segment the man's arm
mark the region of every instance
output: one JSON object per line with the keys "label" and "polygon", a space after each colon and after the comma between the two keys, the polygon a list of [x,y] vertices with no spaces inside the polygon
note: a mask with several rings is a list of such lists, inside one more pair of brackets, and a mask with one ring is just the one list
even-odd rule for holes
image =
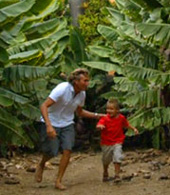
{"label": "man's arm", "polygon": [[77,115],[81,117],[90,118],[98,119],[103,116],[105,116],[105,114],[96,113],[88,111],[79,106],[78,107],[76,111]]}
{"label": "man's arm", "polygon": [[51,122],[48,116],[48,107],[52,106],[55,102],[56,101],[54,101],[50,98],[48,97],[42,104],[40,107],[41,112],[44,119],[46,125],[47,135],[52,138],[56,137],[56,132],[54,128],[52,127]]}

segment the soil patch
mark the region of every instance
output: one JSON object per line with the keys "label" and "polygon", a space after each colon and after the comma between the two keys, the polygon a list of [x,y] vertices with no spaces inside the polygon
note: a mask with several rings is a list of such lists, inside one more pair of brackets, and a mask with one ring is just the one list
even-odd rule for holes
{"label": "soil patch", "polygon": [[[34,155],[16,156],[9,160],[2,158],[0,160],[0,195],[50,195],[58,194],[63,195],[108,195],[112,194],[121,195],[170,195],[170,152],[164,152],[152,149],[147,150],[125,151],[126,156],[122,164],[121,182],[115,183],[114,181],[102,182],[102,175],[101,152],[95,153],[91,152],[87,153],[73,153],[67,170],[63,179],[63,183],[67,186],[67,190],[63,191],[60,191],[54,188],[54,182],[55,180],[59,162],[61,156],[54,158],[46,164],[46,169],[44,173],[42,183],[36,183],[34,179],[35,167],[40,159],[40,155]],[[111,163],[109,170],[110,176],[114,176],[114,167]]]}

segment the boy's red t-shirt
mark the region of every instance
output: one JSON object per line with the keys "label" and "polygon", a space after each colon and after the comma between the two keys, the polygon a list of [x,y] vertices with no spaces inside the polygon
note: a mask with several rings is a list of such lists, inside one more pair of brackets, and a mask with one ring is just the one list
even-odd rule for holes
{"label": "boy's red t-shirt", "polygon": [[110,115],[108,114],[105,116],[100,118],[99,123],[98,121],[97,125],[101,125],[101,124],[105,126],[106,127],[102,130],[101,131],[101,145],[113,145],[119,143],[123,143],[125,138],[125,133],[124,135],[123,128],[130,126],[129,125],[128,120],[121,114],[120,114],[116,117],[110,117]]}

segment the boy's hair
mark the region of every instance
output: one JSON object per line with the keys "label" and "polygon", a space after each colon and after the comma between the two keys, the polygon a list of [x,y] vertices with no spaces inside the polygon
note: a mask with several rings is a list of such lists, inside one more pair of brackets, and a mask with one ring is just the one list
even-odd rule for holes
{"label": "boy's hair", "polygon": [[119,108],[119,104],[118,100],[114,98],[110,98],[107,102],[107,106],[108,104],[112,104],[117,110],[121,109]]}
{"label": "boy's hair", "polygon": [[80,75],[89,76],[89,73],[87,69],[83,68],[80,68],[76,69],[72,72],[71,73],[69,77],[68,76],[68,80],[71,84],[75,84],[74,83],[75,80],[79,80],[80,79]]}

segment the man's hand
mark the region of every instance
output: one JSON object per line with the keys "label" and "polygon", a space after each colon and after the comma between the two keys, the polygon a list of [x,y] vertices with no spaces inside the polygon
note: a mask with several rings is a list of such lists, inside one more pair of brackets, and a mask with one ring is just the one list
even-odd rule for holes
{"label": "man's hand", "polygon": [[58,135],[57,134],[55,130],[52,126],[47,126],[47,135],[48,137],[53,139],[54,138]]}
{"label": "man's hand", "polygon": [[107,114],[95,113],[94,114],[94,115],[96,119],[100,119],[101,117],[105,117],[106,115]]}
{"label": "man's hand", "polygon": [[106,127],[103,125],[97,125],[97,127],[96,128],[100,130],[102,130]]}

